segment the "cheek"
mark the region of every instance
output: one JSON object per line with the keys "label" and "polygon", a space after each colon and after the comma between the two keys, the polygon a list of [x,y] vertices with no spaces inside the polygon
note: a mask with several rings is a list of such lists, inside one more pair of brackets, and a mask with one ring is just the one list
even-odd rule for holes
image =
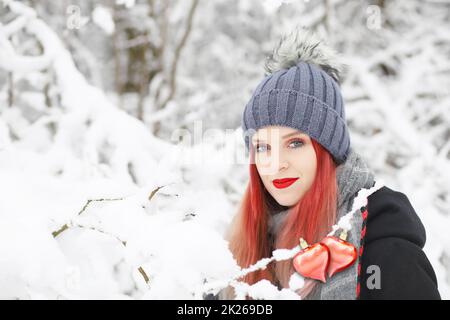
{"label": "cheek", "polygon": [[269,177],[274,175],[277,174],[278,168],[278,163],[276,159],[272,159],[271,157],[267,156],[262,156],[258,159],[255,159],[255,164],[259,173],[261,177],[266,175],[266,179],[269,179]]}
{"label": "cheek", "polygon": [[266,167],[271,163],[271,157],[268,155],[264,153],[260,153],[260,154],[255,155],[255,164],[261,168]]}
{"label": "cheek", "polygon": [[303,162],[303,170],[304,174],[308,176],[310,180],[311,179],[314,179],[316,173],[317,167],[317,165],[315,153],[313,149],[312,152],[308,153],[308,157],[305,158],[308,158],[304,160],[307,160]]}
{"label": "cheek", "polygon": [[264,184],[267,182],[265,181],[269,178],[264,174],[264,168],[259,161],[255,159],[255,165],[259,176]]}
{"label": "cheek", "polygon": [[298,173],[305,179],[309,181],[309,180],[314,179],[316,173],[317,167],[317,162],[315,152],[312,146],[306,149],[302,150],[301,154],[295,156],[295,158],[291,159],[291,163],[296,163],[295,168]]}
{"label": "cheek", "polygon": [[264,175],[260,175],[261,179],[263,183],[266,188],[270,188],[271,181],[269,177],[270,176]]}
{"label": "cheek", "polygon": [[261,172],[257,165],[257,168],[259,176],[260,177],[263,184],[266,189],[271,189],[273,185],[272,186],[271,177],[272,177],[271,175],[263,174],[264,170],[265,171],[263,168]]}

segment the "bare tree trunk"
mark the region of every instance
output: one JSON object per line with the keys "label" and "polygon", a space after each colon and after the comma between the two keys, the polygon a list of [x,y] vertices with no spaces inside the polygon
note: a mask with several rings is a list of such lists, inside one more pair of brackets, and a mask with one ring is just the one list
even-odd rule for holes
{"label": "bare tree trunk", "polygon": [[50,81],[45,84],[44,89],[45,103],[48,108],[51,108],[52,106],[51,97],[50,99],[49,90],[51,85],[50,82]]}
{"label": "bare tree trunk", "polygon": [[[139,120],[144,121],[144,100],[148,93],[149,81],[149,68],[147,60],[147,54],[149,47],[149,41],[147,41],[142,45],[141,52],[141,59],[140,78],[139,97],[137,109],[137,116]],[[144,34],[148,40],[148,33],[147,30]]]}
{"label": "bare tree trunk", "polygon": [[8,106],[11,107],[14,103],[14,89],[13,74],[12,72],[8,72]]}
{"label": "bare tree trunk", "polygon": [[[153,10],[153,0],[149,0],[152,4],[152,11],[151,13],[153,18],[159,20],[159,26],[161,41],[161,45],[153,50],[153,55],[158,63],[158,67],[155,71],[151,79],[159,73],[163,72],[164,64],[165,49],[167,44],[168,28],[168,13],[169,1],[165,2],[160,13],[155,13]],[[161,89],[164,83],[160,83],[158,88],[155,93],[154,100],[156,106],[156,110],[158,110],[158,103],[160,95]]]}
{"label": "bare tree trunk", "polygon": [[121,68],[120,54],[121,52],[119,46],[119,28],[120,22],[118,16],[118,8],[116,2],[117,1],[113,1],[112,8],[113,6],[113,19],[115,28],[112,36],[113,38],[113,45],[114,67],[114,85],[116,93],[119,98],[118,100],[119,108],[122,109],[122,95],[123,91],[122,87]]}
{"label": "bare tree trunk", "polygon": [[333,9],[332,4],[330,0],[324,0],[325,11],[323,23],[326,30],[327,34],[329,34],[331,29],[331,25],[332,13]]}
{"label": "bare tree trunk", "polygon": [[[189,11],[184,32],[182,37],[175,49],[174,57],[171,66],[168,83],[169,87],[169,93],[165,99],[160,103],[157,100],[157,111],[164,109],[169,101],[173,98],[176,92],[176,75],[177,67],[181,54],[182,50],[186,44],[192,28],[193,17],[199,1],[197,0],[193,0]],[[153,130],[153,135],[158,135],[161,126],[160,121],[156,121],[154,125]]]}

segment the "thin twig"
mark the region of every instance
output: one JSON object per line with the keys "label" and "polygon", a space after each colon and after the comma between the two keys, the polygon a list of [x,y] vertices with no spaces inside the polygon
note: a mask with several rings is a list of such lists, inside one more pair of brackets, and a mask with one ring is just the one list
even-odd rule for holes
{"label": "thin twig", "polygon": [[72,225],[72,226],[84,229],[87,229],[99,232],[100,233],[110,236],[121,242],[123,246],[126,246],[127,242],[123,240],[122,240],[117,236],[113,234],[98,228],[97,227],[87,226],[80,224],[74,224],[76,225]]}
{"label": "thin twig", "polygon": [[100,199],[88,199],[86,203],[83,207],[78,214],[79,215],[81,215],[85,210],[90,203],[96,201],[116,201],[125,199],[123,198],[114,198],[110,199],[102,198]]}
{"label": "thin twig", "polygon": [[[99,199],[88,199],[87,201],[81,210],[77,213],[78,216],[82,214],[90,203],[94,201],[113,201],[122,200],[125,198],[116,198],[110,199],[103,198]],[[55,238],[60,234],[69,228],[69,225],[66,223],[57,230],[53,232],[52,233],[53,237]]]}
{"label": "thin twig", "polygon": [[[113,237],[122,243],[123,247],[127,245],[127,242],[112,234],[103,230],[93,227],[86,226],[79,224],[66,223],[56,231],[52,232],[52,236],[55,238],[63,232],[73,226],[81,228],[93,230]],[[113,201],[124,200],[124,198],[102,198],[98,199],[88,199],[81,210],[78,212],[77,216],[80,216],[86,209],[91,202],[109,201]],[[146,283],[148,284],[150,280],[148,276],[142,267],[139,267],[138,270],[143,277]],[[148,200],[150,201],[153,197],[159,190],[168,185],[162,185],[164,186],[159,186],[150,193]]]}
{"label": "thin twig", "polygon": [[165,186],[159,186],[155,189],[151,191],[153,192],[151,192],[148,198],[149,201],[151,201],[151,200],[154,196],[160,189],[164,187]]}
{"label": "thin twig", "polygon": [[151,201],[151,200],[159,190],[169,185],[173,184],[174,183],[170,183],[170,184],[159,186],[151,192],[148,198],[149,201]]}
{"label": "thin twig", "polygon": [[69,228],[70,227],[66,224],[65,223],[62,227],[57,230],[53,232],[52,233],[53,237],[55,238],[61,233]]}
{"label": "thin twig", "polygon": [[[122,240],[117,236],[103,230],[99,229],[95,227],[86,226],[79,224],[75,224],[77,225],[72,225],[72,226],[84,229],[87,229],[95,231],[112,237],[119,241],[125,248],[127,244],[127,242],[123,240]],[[143,277],[146,283],[148,284],[150,280],[148,276],[145,272],[141,265],[138,269],[138,270]],[[52,233],[55,238],[59,233],[60,233],[69,228],[69,227],[66,223],[61,229],[57,231]]]}
{"label": "thin twig", "polygon": [[192,24],[195,11],[198,4],[198,0],[193,0],[189,11],[186,23],[186,27],[180,41],[175,49],[174,56],[171,67],[169,81],[169,86],[170,92],[169,94],[159,107],[159,109],[163,109],[166,105],[173,97],[175,93],[176,89],[176,73],[179,60],[182,50],[186,43],[192,28]]}
{"label": "thin twig", "polygon": [[140,272],[144,279],[147,284],[148,284],[150,280],[148,276],[145,272],[143,268],[142,267],[141,265],[138,269],[139,273]]}

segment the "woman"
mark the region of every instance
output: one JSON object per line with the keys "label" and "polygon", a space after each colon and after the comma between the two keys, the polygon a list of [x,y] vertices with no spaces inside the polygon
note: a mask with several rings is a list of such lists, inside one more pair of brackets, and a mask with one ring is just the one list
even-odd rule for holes
{"label": "woman", "polygon": [[[232,221],[226,237],[231,251],[240,266],[245,268],[265,257],[270,257],[273,250],[281,248],[294,248],[302,237],[308,245],[320,243],[340,218],[349,212],[359,190],[372,188],[375,183],[374,176],[363,159],[351,147],[339,82],[339,67],[334,64],[332,52],[310,34],[298,30],[283,39],[266,64],[267,75],[257,87],[244,111],[242,121],[246,146],[250,153],[250,181],[241,203],[240,209]],[[435,273],[423,250],[426,238],[425,230],[406,195],[384,186],[368,196],[366,205],[355,212],[345,242],[354,252],[353,261],[334,274],[321,280],[311,276],[317,269],[304,274],[291,260],[271,262],[266,269],[250,273],[241,280],[251,285],[265,278],[280,288],[289,288],[290,276],[297,272],[304,276],[304,286],[296,291],[304,299],[440,299]],[[227,287],[214,298],[234,299],[233,287]],[[323,241],[321,248],[327,247],[327,262],[335,254]]]}

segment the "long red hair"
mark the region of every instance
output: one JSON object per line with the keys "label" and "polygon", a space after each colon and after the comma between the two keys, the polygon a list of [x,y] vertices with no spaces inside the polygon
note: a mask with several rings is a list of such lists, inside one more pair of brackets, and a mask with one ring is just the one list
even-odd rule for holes
{"label": "long red hair", "polygon": [[[337,200],[336,165],[328,151],[311,138],[316,155],[317,163],[316,175],[313,184],[296,205],[289,209],[278,204],[265,188],[254,163],[254,150],[250,143],[250,180],[241,202],[240,207],[231,224],[226,236],[229,241],[229,247],[240,267],[245,268],[266,257],[270,257],[273,250],[281,248],[290,249],[299,244],[299,238],[303,237],[308,243],[313,243],[322,239],[330,230],[336,220]],[[251,285],[263,279],[268,280],[280,288],[288,288],[290,276],[295,272],[291,260],[270,263],[265,270],[259,270],[249,273],[241,280]],[[268,234],[268,220],[273,211],[289,210],[272,244]],[[308,279],[303,287],[296,292],[304,299],[314,288],[317,281]],[[231,300],[234,296],[230,287],[225,290],[225,298]]]}

